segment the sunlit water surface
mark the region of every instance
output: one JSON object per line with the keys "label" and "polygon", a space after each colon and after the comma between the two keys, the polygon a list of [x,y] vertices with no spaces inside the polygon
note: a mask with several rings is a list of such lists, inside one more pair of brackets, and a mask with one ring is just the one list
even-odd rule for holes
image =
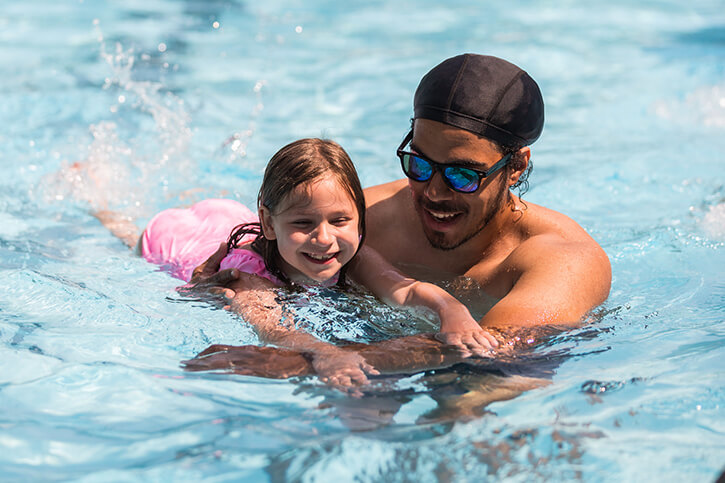
{"label": "sunlit water surface", "polygon": [[[0,340],[0,463],[1,479],[104,481],[159,480],[423,481],[540,480],[714,481],[725,464],[725,321],[725,187],[725,12],[720,1],[664,2],[477,2],[301,2],[165,1],[86,2],[5,2],[0,10]],[[381,382],[364,404],[398,403],[389,422],[361,432],[342,413],[352,400],[312,379],[281,381],[222,374],[184,373],[178,364],[213,343],[256,344],[255,332],[236,318],[203,302],[183,300],[174,290],[178,281],[134,256],[89,214],[92,207],[122,210],[135,217],[140,228],[157,211],[212,196],[233,197],[252,206],[266,160],[283,144],[303,136],[331,136],[349,151],[366,186],[401,177],[394,150],[409,124],[413,91],[422,74],[445,57],[467,51],[495,54],[521,65],[541,84],[547,107],[547,127],[533,150],[534,170],[526,199],[566,213],[584,226],[603,246],[613,263],[612,295],[585,327],[534,341],[519,357],[525,373],[548,372],[549,385],[488,406],[483,416],[451,423],[425,419],[437,407],[421,374]],[[331,292],[305,305],[310,330],[331,340],[372,340],[434,329],[430,323],[393,312],[367,299]],[[83,160],[94,182],[69,168]]]}

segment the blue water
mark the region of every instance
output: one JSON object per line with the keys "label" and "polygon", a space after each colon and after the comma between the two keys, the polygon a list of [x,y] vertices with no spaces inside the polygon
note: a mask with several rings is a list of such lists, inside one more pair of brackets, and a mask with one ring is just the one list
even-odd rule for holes
{"label": "blue water", "polygon": [[[58,1],[3,2],[0,12],[0,404],[0,480],[147,481],[427,481],[538,480],[713,481],[725,467],[725,254],[725,10],[721,1],[661,2],[473,2],[191,1]],[[178,281],[132,255],[89,214],[92,208],[112,208],[131,214],[140,227],[157,211],[212,196],[228,196],[253,205],[265,161],[283,144],[303,136],[331,136],[349,151],[366,186],[401,177],[394,150],[409,125],[413,90],[421,76],[440,60],[466,50],[497,55],[523,66],[540,83],[547,106],[547,128],[533,148],[534,170],[527,199],[570,215],[600,242],[611,259],[614,277],[610,298],[587,325],[532,345],[521,361],[554,368],[549,385],[488,406],[483,416],[450,423],[422,422],[436,405],[419,374],[386,383],[385,394],[400,405],[389,424],[359,432],[341,414],[349,400],[312,379],[280,381],[222,374],[184,373],[178,364],[213,343],[256,344],[254,331],[231,315],[202,302],[181,300],[174,290]],[[431,329],[363,299],[363,314],[319,317],[319,336],[363,340]],[[70,165],[82,160],[96,181],[75,177]]]}

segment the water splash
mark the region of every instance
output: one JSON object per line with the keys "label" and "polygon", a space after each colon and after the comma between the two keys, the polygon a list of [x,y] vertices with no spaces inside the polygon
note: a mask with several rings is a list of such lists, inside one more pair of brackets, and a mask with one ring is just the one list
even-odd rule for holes
{"label": "water splash", "polygon": [[91,124],[89,130],[92,140],[69,160],[63,162],[59,170],[46,178],[44,196],[46,202],[70,201],[86,203],[92,211],[105,210],[119,211],[132,218],[151,215],[157,202],[173,197],[170,188],[177,181],[184,183],[193,173],[194,166],[188,153],[192,132],[190,128],[191,117],[186,110],[182,99],[167,91],[161,82],[134,80],[136,57],[133,49],[125,50],[119,42],[109,51],[97,21],[95,22],[100,48],[100,57],[109,68],[109,75],[105,78],[102,89],[112,94],[113,101],[109,105],[110,118]]}
{"label": "water splash", "polygon": [[228,148],[230,152],[227,156],[226,162],[230,164],[238,161],[246,156],[247,152],[247,147],[256,130],[256,120],[264,108],[262,100],[262,89],[267,84],[266,80],[259,80],[255,85],[253,89],[256,97],[256,103],[249,115],[249,121],[247,129],[233,133],[219,148],[221,150]]}
{"label": "water splash", "polygon": [[93,139],[87,149],[87,153],[84,160],[64,164],[59,171],[48,178],[45,194],[47,201],[61,201],[69,199],[87,202],[92,211],[111,209],[120,209],[124,206],[137,206],[133,190],[130,185],[133,150],[118,138],[116,123],[104,121],[89,127]]}
{"label": "water splash", "polygon": [[679,123],[694,123],[710,127],[725,128],[725,85],[714,85],[700,88],[690,93],[681,101],[659,101],[654,106],[655,113],[665,119],[672,120]]}
{"label": "water splash", "polygon": [[192,136],[189,126],[191,119],[190,115],[186,112],[183,100],[169,92],[162,93],[163,85],[159,82],[133,80],[132,73],[136,58],[133,49],[124,50],[120,43],[115,43],[115,52],[109,53],[101,36],[100,56],[108,65],[111,69],[112,75],[106,78],[103,89],[120,91],[117,100],[117,104],[109,109],[114,113],[119,112],[122,105],[126,104],[139,111],[149,114],[154,122],[154,132],[157,136],[160,151],[155,160],[157,169],[163,167],[172,159],[185,153]]}

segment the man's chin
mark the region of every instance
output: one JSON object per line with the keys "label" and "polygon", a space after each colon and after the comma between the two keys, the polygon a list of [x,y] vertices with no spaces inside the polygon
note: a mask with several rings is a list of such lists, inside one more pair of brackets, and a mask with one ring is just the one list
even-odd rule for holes
{"label": "man's chin", "polygon": [[454,249],[461,245],[462,242],[453,239],[445,233],[437,232],[432,232],[426,231],[425,235],[430,245],[435,249],[446,251]]}
{"label": "man's chin", "polygon": [[424,228],[424,232],[427,240],[432,247],[439,250],[446,251],[454,250],[472,239],[482,231],[486,225],[484,224],[476,230],[465,233],[461,233],[461,229],[456,232],[450,231],[444,232],[433,230],[429,228]]}

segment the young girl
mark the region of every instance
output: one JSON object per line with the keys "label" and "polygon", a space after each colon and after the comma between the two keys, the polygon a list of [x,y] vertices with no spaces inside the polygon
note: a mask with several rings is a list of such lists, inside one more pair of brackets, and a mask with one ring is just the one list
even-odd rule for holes
{"label": "young girl", "polygon": [[187,209],[166,210],[154,217],[144,231],[137,247],[146,260],[165,266],[177,277],[188,281],[192,270],[217,250],[220,240],[227,239],[229,251],[221,263],[221,269],[237,268],[241,273],[233,288],[236,294],[229,307],[252,324],[264,342],[313,354],[312,364],[322,380],[336,386],[347,386],[366,382],[366,374],[378,374],[360,355],[343,350],[296,329],[293,320],[276,301],[276,287],[300,287],[319,284],[345,286],[348,277],[364,285],[384,301],[397,305],[426,307],[434,311],[441,320],[441,332],[475,332],[476,338],[460,344],[462,349],[478,352],[498,345],[494,338],[481,329],[463,305],[441,288],[405,277],[373,250],[360,248],[365,235],[365,205],[363,193],[355,168],[346,152],[335,142],[318,139],[302,139],[285,146],[274,155],[267,166],[258,197],[258,217],[241,204],[230,200],[205,200]]}

